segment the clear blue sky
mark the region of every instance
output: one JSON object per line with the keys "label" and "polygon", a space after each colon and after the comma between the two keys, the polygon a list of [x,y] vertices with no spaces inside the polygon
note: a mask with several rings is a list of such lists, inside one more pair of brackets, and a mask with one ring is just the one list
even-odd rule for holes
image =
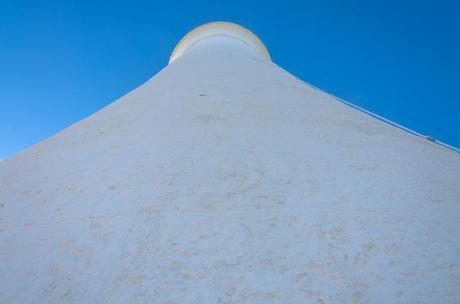
{"label": "clear blue sky", "polygon": [[93,1],[38,1],[0,0],[0,160],[46,138],[103,107],[144,82],[166,65],[170,54],[178,40],[191,29],[205,22],[220,20],[236,22],[252,30],[264,41],[276,63],[307,82],[339,97],[407,127],[460,148],[460,5],[455,1],[256,1],[163,1]]}

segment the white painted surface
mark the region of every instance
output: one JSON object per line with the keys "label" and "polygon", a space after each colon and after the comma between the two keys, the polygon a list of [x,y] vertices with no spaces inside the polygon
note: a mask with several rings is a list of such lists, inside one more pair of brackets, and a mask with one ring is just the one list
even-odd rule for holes
{"label": "white painted surface", "polygon": [[253,49],[266,61],[272,61],[269,53],[262,41],[253,33],[247,29],[239,25],[228,22],[211,22],[202,25],[196,28],[183,37],[176,46],[171,55],[169,64],[181,56],[193,45],[205,39],[224,36],[230,38],[236,39]]}
{"label": "white painted surface", "polygon": [[460,154],[391,126],[343,104],[326,94],[305,85],[287,72],[266,61],[255,51],[233,38],[217,37],[202,40],[146,83],[99,112],[13,157],[0,162],[0,303],[458,303],[460,296]]}

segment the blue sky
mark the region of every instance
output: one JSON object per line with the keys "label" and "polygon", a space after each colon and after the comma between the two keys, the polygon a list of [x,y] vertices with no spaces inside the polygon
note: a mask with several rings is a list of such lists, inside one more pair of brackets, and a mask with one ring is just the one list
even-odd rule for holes
{"label": "blue sky", "polygon": [[205,22],[221,20],[236,22],[252,30],[264,41],[276,63],[305,81],[339,97],[418,132],[428,135],[460,148],[460,57],[460,4],[452,1],[215,1],[46,1],[0,0],[0,160],[50,136],[77,121],[93,113],[143,83],[166,65],[170,54],[178,40],[191,29]]}

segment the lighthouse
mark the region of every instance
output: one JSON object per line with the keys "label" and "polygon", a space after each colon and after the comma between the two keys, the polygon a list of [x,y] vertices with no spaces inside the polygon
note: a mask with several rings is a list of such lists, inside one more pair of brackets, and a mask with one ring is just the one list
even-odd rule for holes
{"label": "lighthouse", "polygon": [[0,303],[457,303],[460,298],[460,152],[384,120],[305,83],[273,63],[268,50],[260,39],[247,29],[233,23],[214,22],[200,26],[184,36],[173,51],[168,65],[145,83],[96,113],[0,163]]}

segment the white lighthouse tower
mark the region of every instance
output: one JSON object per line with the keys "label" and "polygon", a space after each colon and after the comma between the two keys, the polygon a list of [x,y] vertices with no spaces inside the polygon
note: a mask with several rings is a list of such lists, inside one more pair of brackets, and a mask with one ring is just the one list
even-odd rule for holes
{"label": "white lighthouse tower", "polygon": [[376,118],[304,83],[271,62],[269,52],[254,34],[235,24],[218,22],[203,25],[186,35],[175,48],[168,66],[144,84],[100,111],[40,143],[0,163],[0,303],[458,303],[460,296],[460,153]]}

